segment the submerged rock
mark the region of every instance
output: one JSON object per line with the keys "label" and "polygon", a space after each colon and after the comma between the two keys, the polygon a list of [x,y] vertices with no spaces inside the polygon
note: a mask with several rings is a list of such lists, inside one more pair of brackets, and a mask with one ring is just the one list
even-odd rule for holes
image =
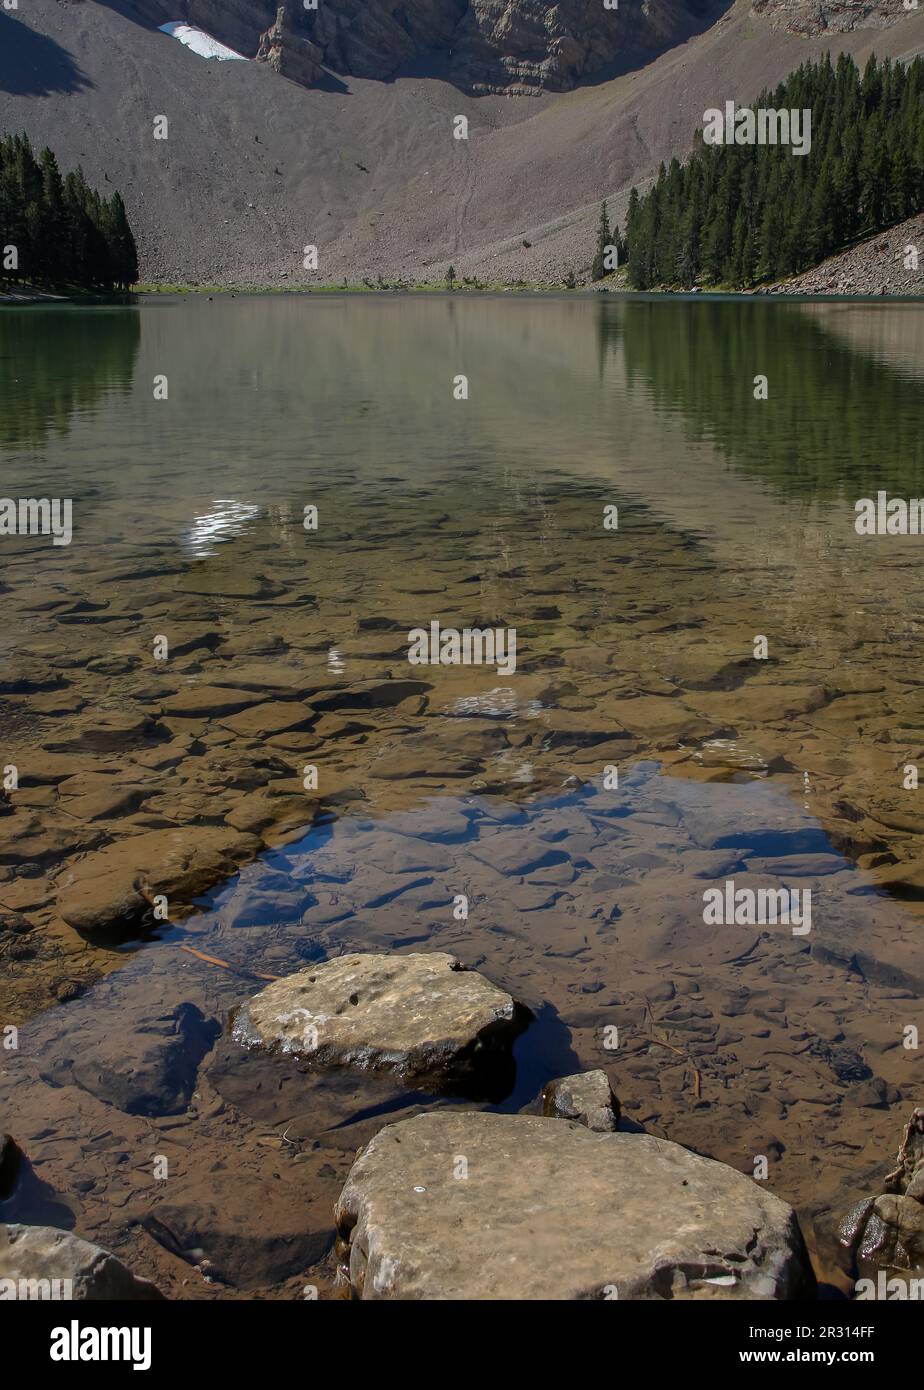
{"label": "submerged rock", "polygon": [[216,1020],[206,1018],[195,1004],[188,1002],[166,1004],[150,999],[148,980],[122,982],[118,998],[123,1025],[114,1031],[84,1026],[68,1030],[43,1068],[43,1077],[55,1085],[73,1084],[129,1115],[163,1116],[182,1113],[188,1108],[196,1083],[199,1065],[222,1032]]}
{"label": "submerged rock", "polygon": [[332,1241],[328,1208],[291,1182],[286,1199],[278,1189],[269,1201],[258,1174],[250,1170],[246,1174],[216,1171],[162,1184],[167,1193],[141,1221],[147,1233],[175,1256],[197,1266],[212,1279],[241,1289],[268,1288],[308,1269],[322,1258]]}
{"label": "submerged rock", "polygon": [[572,1120],[594,1131],[604,1132],[616,1130],[620,1114],[620,1105],[602,1068],[553,1080],[544,1087],[541,1098],[543,1116]]}
{"label": "submerged rock", "polygon": [[[0,1297],[49,1298],[84,1300],[159,1300],[164,1297],[152,1282],[134,1275],[111,1253],[66,1231],[50,1227],[0,1224]],[[27,1291],[21,1292],[20,1281],[25,1281]]]}
{"label": "submerged rock", "polygon": [[785,1299],[811,1294],[815,1283],[793,1209],[736,1170],[649,1135],[592,1132],[585,1127],[544,1117],[444,1111],[417,1116],[382,1129],[355,1160],[335,1210],[340,1236],[349,1242],[350,1281],[360,1298],[519,1300],[607,1298],[632,1299]]}
{"label": "submerged rock", "polygon": [[406,1079],[444,1081],[486,1078],[493,1068],[509,1059],[511,1041],[525,1026],[530,1015],[513,998],[475,971],[467,969],[447,953],[405,954],[350,954],[275,981],[241,1007],[233,1024],[233,1037],[246,1046],[264,1046],[314,1060],[321,1065],[354,1067],[397,1074]]}

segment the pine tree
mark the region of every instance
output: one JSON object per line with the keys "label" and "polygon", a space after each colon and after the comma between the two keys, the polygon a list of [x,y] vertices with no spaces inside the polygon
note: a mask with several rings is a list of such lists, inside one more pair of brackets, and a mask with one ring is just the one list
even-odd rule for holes
{"label": "pine tree", "polygon": [[596,251],[592,262],[591,277],[592,281],[598,281],[611,271],[606,265],[607,249],[614,244],[608,218],[607,205],[605,199],[601,204],[600,217],[598,227]]}
{"label": "pine tree", "polygon": [[106,202],[88,187],[80,168],[62,177],[53,152],[45,148],[36,160],[26,134],[0,137],[0,258],[6,247],[15,248],[16,267],[0,262],[0,277],[21,282],[105,290],[126,289],[138,279],[137,250],[123,200],[117,192]]}
{"label": "pine tree", "polygon": [[685,166],[673,159],[644,197],[634,188],[630,194],[626,254],[630,284],[641,290],[661,285],[690,285],[694,279],[744,286],[801,270],[825,258],[856,237],[873,232],[924,209],[924,59],[905,64],[870,59],[861,75],[851,57],[842,54],[834,67],[827,55],[820,62],[803,64],[772,92],[762,92],[753,106],[779,110],[808,109],[813,113],[811,153],[797,157],[784,145],[708,146],[701,141]]}

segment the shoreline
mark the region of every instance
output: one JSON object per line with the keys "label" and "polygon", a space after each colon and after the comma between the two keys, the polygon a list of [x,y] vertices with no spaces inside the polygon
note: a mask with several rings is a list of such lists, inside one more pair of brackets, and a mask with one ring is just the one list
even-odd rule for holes
{"label": "shoreline", "polygon": [[522,297],[538,295],[547,298],[607,296],[620,301],[678,301],[733,302],[754,300],[776,302],[920,303],[924,298],[924,288],[920,294],[877,292],[846,293],[835,290],[791,291],[777,285],[746,290],[708,289],[675,290],[668,289],[633,290],[605,285],[582,285],[571,288],[549,283],[500,284],[448,289],[444,284],[419,283],[388,287],[371,287],[360,284],[286,287],[144,283],[129,291],[116,294],[33,291],[13,294],[0,289],[0,308],[37,307],[130,307],[144,301],[165,297],[201,296],[210,299],[219,295],[234,298],[337,296],[387,297],[417,295],[441,297],[492,298],[508,295]]}

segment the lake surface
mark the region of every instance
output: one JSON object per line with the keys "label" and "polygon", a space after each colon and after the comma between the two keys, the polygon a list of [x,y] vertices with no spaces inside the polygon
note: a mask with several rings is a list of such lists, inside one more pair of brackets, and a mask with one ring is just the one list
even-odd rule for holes
{"label": "lake surface", "polygon": [[[26,535],[0,537],[0,763],[20,770],[0,827],[0,907],[32,925],[0,942],[3,1018],[20,1025],[20,1047],[0,1064],[0,1109],[34,1165],[29,1184],[0,1214],[72,1224],[180,1297],[295,1296],[306,1280],[333,1288],[332,1207],[355,1151],[386,1121],[424,1105],[471,1104],[240,1053],[226,1035],[228,1014],[265,979],[348,950],[447,949],[533,1009],[508,1095],[481,1103],[518,1110],[554,1075],[604,1065],[630,1122],[749,1171],[766,1155],[771,1189],[797,1206],[822,1278],[846,1288],[831,1229],[887,1168],[921,1087],[920,1052],[903,1046],[904,1028],[921,1022],[924,792],[904,784],[924,757],[922,536],[857,536],[853,506],[860,497],[924,497],[924,314],[917,305],[553,297],[221,297],[155,298],[133,308],[18,308],[0,312],[0,493],[73,499],[73,543]],[[105,848],[159,831],[252,837],[240,870],[171,911],[172,922],[83,937],[63,919],[70,889]],[[408,632],[436,621],[444,628],[516,628],[516,670],[408,664]],[[737,887],[812,889],[811,930],[703,922],[703,893],[732,879]],[[191,1048],[169,1086],[149,1042],[183,1011]],[[116,1082],[114,1052],[136,1060],[147,1090]],[[170,1157],[170,1181],[152,1180],[152,1154]],[[318,792],[304,790],[304,767],[318,768]]]}

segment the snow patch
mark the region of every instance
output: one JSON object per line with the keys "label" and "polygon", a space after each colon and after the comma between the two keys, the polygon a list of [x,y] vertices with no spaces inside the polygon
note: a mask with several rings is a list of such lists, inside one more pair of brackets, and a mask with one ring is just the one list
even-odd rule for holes
{"label": "snow patch", "polygon": [[235,60],[248,61],[244,56],[222,44],[204,31],[196,27],[183,22],[173,21],[159,26],[160,31],[176,38],[198,55],[210,59],[216,59],[220,61]]}

